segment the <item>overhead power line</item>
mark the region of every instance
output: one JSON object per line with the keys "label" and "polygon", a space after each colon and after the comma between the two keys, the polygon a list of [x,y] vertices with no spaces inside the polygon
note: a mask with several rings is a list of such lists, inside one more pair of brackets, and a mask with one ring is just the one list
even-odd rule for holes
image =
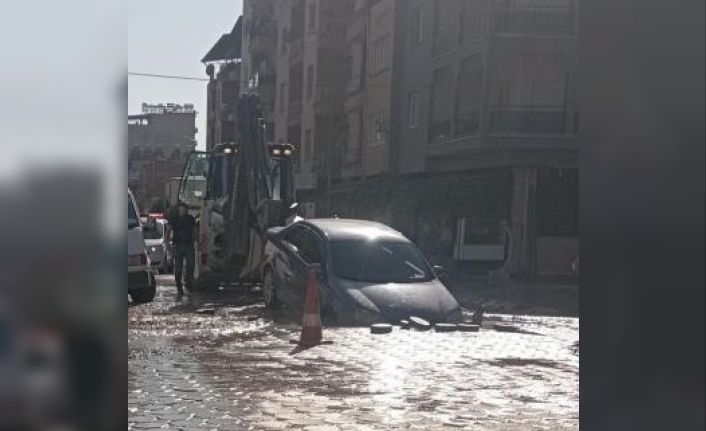
{"label": "overhead power line", "polygon": [[205,82],[210,80],[207,78],[203,78],[191,77],[172,75],[157,74],[153,73],[148,73],[128,72],[128,75],[135,76],[147,77],[152,78],[169,79],[186,80],[201,81]]}

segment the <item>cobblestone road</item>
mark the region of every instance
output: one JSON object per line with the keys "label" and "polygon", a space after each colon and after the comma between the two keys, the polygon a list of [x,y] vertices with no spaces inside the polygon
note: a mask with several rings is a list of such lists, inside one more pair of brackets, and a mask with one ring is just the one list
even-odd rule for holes
{"label": "cobblestone road", "polygon": [[189,305],[174,305],[175,290],[167,277],[162,275],[155,303],[129,308],[129,353],[128,412],[129,429],[304,430],[431,430],[454,429],[493,430],[578,430],[578,384],[579,360],[569,346],[578,339],[578,319],[497,315],[488,318],[502,320],[535,334],[499,332],[486,327],[477,333],[437,333],[394,329],[391,334],[374,335],[366,328],[324,328],[324,338],[333,343],[293,354],[291,340],[297,338],[299,327],[275,323],[262,307],[253,288],[227,288],[220,292],[197,295]]}

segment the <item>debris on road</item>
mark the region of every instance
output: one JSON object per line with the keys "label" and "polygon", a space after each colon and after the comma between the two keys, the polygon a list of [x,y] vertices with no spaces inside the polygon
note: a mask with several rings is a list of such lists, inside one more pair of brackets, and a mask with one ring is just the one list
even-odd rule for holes
{"label": "debris on road", "polygon": [[476,324],[462,323],[461,323],[457,325],[459,331],[464,332],[478,332],[480,328],[480,326]]}
{"label": "debris on road", "polygon": [[214,315],[215,313],[215,309],[213,308],[203,308],[195,311],[195,313],[199,314],[208,315]]}
{"label": "debris on road", "polygon": [[484,313],[486,309],[486,305],[482,304],[474,313],[472,317],[472,323],[476,325],[481,326],[483,321]]}
{"label": "debris on road", "polygon": [[456,324],[444,323],[434,323],[434,328],[436,332],[453,332],[457,330],[457,326]]}
{"label": "debris on road", "polygon": [[371,333],[376,334],[381,334],[390,333],[392,330],[392,325],[388,324],[380,323],[378,324],[374,324],[370,326],[370,329]]}
{"label": "debris on road", "polygon": [[425,331],[431,329],[431,323],[421,318],[415,316],[411,316],[409,320],[411,325],[414,329],[421,330]]}
{"label": "debris on road", "polygon": [[516,333],[536,335],[543,335],[536,332],[530,331],[520,328],[516,326],[505,324],[496,324],[498,323],[492,325],[493,329],[499,332]]}

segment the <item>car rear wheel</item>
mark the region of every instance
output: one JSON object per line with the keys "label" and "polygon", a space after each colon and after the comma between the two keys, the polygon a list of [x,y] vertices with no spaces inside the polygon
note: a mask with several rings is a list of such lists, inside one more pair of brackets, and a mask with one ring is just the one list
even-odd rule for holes
{"label": "car rear wheel", "polygon": [[262,290],[266,307],[271,309],[278,308],[279,302],[277,297],[277,293],[276,282],[273,272],[270,268],[267,268],[263,274],[262,283]]}
{"label": "car rear wheel", "polygon": [[156,293],[156,286],[152,285],[151,287],[130,292],[130,296],[134,304],[143,304],[152,302],[154,300]]}

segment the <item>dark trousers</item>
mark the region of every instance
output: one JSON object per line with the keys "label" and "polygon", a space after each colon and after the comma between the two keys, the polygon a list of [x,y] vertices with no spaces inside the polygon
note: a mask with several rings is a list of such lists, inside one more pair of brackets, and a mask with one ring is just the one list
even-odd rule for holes
{"label": "dark trousers", "polygon": [[[187,288],[191,289],[193,281],[195,262],[195,254],[193,244],[188,245],[176,245],[174,251],[174,275],[178,294],[184,294],[182,280],[183,278]],[[184,275],[184,265],[186,273]]]}

